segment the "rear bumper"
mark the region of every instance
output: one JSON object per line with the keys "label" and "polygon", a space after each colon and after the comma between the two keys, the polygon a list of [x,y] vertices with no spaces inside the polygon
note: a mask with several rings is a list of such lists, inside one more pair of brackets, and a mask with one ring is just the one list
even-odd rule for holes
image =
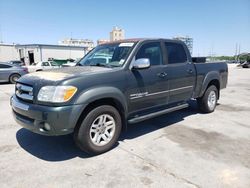
{"label": "rear bumper", "polygon": [[12,107],[13,116],[16,122],[25,128],[31,131],[42,135],[53,136],[69,134],[73,132],[76,125],[77,121],[80,116],[82,111],[86,105],[75,105],[56,107],[43,106],[41,105],[26,103],[20,100],[14,95],[9,99]]}

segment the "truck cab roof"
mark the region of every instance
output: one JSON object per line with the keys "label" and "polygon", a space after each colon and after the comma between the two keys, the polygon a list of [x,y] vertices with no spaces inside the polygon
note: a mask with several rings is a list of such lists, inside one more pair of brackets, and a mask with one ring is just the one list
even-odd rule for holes
{"label": "truck cab roof", "polygon": [[101,45],[111,44],[122,43],[127,43],[132,42],[134,43],[147,41],[158,40],[162,40],[170,42],[183,43],[182,41],[173,39],[157,38],[129,38],[131,39],[126,39],[113,41],[102,44]]}

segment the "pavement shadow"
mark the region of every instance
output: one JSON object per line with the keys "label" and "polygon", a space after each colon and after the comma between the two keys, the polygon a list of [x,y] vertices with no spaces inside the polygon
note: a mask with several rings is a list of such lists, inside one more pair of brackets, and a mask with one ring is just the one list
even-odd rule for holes
{"label": "pavement shadow", "polygon": [[32,155],[43,160],[50,161],[62,161],[71,159],[77,157],[86,158],[90,157],[89,155],[83,152],[79,149],[78,149],[74,143],[73,136],[74,135],[56,136],[53,137],[40,135],[29,131],[23,128],[21,128],[21,129],[17,131],[16,136],[17,141],[22,148]]}
{"label": "pavement shadow", "polygon": [[7,82],[0,82],[0,85],[11,85],[11,83]]}
{"label": "pavement shadow", "polygon": [[198,114],[199,112],[196,101],[195,100],[191,100],[187,103],[189,103],[189,108],[188,108],[170,113],[145,121],[135,124],[129,124],[126,132],[125,133],[124,131],[120,137],[120,141],[124,140],[125,139],[132,139],[147,134],[165,127],[170,126],[176,123],[178,123],[182,121],[187,117],[193,115]]}
{"label": "pavement shadow", "polygon": [[[22,148],[29,153],[34,156],[40,159],[53,162],[60,161],[68,160],[77,157],[84,158],[88,158],[93,156],[87,154],[76,147],[73,139],[73,135],[58,136],[52,137],[39,135],[31,132],[23,128],[17,131],[16,136],[17,141]],[[197,114],[197,109],[195,101],[190,101],[190,107],[186,109],[178,111],[146,121],[137,124],[129,125],[128,130],[122,133],[119,140],[121,141],[125,139],[132,139],[144,135],[175,123],[183,121],[185,117],[195,114]],[[116,147],[120,144],[118,143],[113,147]]]}

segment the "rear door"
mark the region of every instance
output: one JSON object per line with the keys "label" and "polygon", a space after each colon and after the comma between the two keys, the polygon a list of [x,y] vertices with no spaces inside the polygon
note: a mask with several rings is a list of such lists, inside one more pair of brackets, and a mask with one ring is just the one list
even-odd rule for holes
{"label": "rear door", "polygon": [[150,67],[146,69],[129,70],[127,78],[128,80],[128,93],[127,93],[129,104],[129,111],[138,114],[146,112],[149,110],[153,110],[159,106],[167,104],[168,94],[168,82],[167,77],[163,76],[165,67],[166,69],[166,65],[164,62],[162,46],[160,41],[155,42],[147,42],[143,44],[138,50],[132,62],[137,59],[144,58],[148,58],[150,61]]}
{"label": "rear door", "polygon": [[11,70],[12,66],[4,64],[1,64],[0,62],[0,81],[8,81],[9,79],[10,73],[11,75]]}
{"label": "rear door", "polygon": [[189,100],[192,96],[195,84],[196,78],[196,73],[195,68],[191,61],[191,59],[187,54],[189,53],[182,42],[165,41],[164,44],[166,52],[167,60],[167,75],[169,82],[169,104],[185,101]]}

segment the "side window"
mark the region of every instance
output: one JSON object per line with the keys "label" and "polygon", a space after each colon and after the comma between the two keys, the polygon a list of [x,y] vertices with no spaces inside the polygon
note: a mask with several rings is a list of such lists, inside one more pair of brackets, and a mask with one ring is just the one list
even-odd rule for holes
{"label": "side window", "polygon": [[3,64],[0,64],[0,68],[11,68],[11,66]]}
{"label": "side window", "polygon": [[148,58],[150,61],[151,66],[164,64],[162,62],[162,54],[160,42],[151,42],[153,43],[148,43],[141,46],[141,47],[137,53],[135,59],[146,58]]}
{"label": "side window", "polygon": [[49,63],[47,62],[42,62],[42,66],[49,66]]}
{"label": "side window", "polygon": [[187,56],[183,46],[181,44],[170,42],[165,42],[165,46],[167,51],[168,59],[168,63],[170,64],[179,63],[183,63],[187,61]]}

